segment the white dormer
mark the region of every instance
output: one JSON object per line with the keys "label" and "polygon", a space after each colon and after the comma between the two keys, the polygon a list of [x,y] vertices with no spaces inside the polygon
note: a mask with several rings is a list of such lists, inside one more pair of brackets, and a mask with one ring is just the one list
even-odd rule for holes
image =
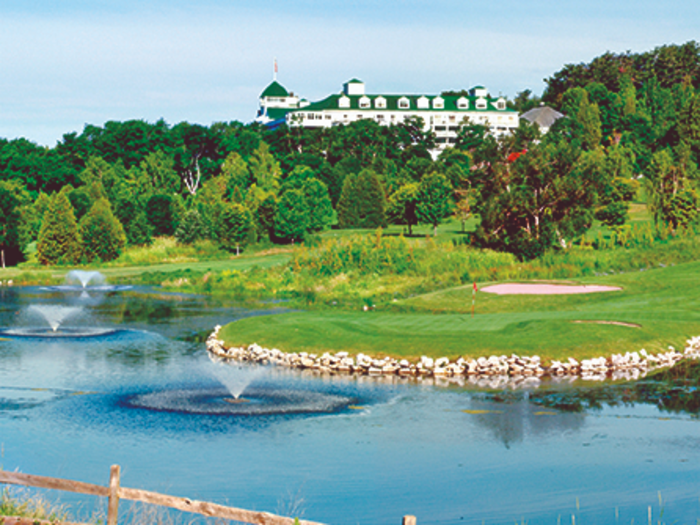
{"label": "white dormer", "polygon": [[456,103],[458,109],[468,109],[469,107],[469,101],[465,96],[464,98],[463,96],[458,99]]}
{"label": "white dormer", "polygon": [[417,108],[420,109],[429,109],[429,100],[426,96],[421,96],[417,101]]}
{"label": "white dormer", "polygon": [[481,86],[474,86],[470,91],[470,95],[476,97],[488,97],[488,91],[485,87]]}
{"label": "white dormer", "polygon": [[410,107],[410,100],[406,97],[404,96],[398,99],[398,108],[401,109],[409,109]]}
{"label": "white dormer", "polygon": [[438,96],[439,97],[434,98],[433,101],[433,108],[436,109],[444,109],[444,100],[443,98]]}
{"label": "white dormer", "polygon": [[338,103],[338,107],[341,108],[350,108],[350,99],[346,96],[344,95],[339,98]]}
{"label": "white dormer", "polygon": [[506,102],[504,98],[502,97],[500,97],[496,102],[496,108],[499,110],[505,110],[506,108]]}
{"label": "white dormer", "polygon": [[361,81],[356,79],[352,79],[344,84],[344,93],[347,95],[365,95],[365,84]]}
{"label": "white dormer", "polygon": [[359,108],[363,109],[370,108],[371,104],[370,98],[366,96],[362,96],[359,100]]}
{"label": "white dormer", "polygon": [[486,109],[487,107],[487,101],[483,98],[479,98],[476,102],[476,109]]}
{"label": "white dormer", "polygon": [[376,109],[386,109],[387,105],[386,99],[384,97],[380,96],[375,99],[375,100],[374,104]]}

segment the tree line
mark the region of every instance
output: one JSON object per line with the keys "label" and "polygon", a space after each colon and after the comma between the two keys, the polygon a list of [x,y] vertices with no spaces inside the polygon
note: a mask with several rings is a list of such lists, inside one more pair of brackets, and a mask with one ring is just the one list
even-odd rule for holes
{"label": "tree line", "polygon": [[47,264],[112,260],[128,245],[147,245],[154,236],[173,235],[184,244],[208,239],[233,252],[255,242],[300,242],[311,233],[336,225],[341,228],[378,228],[390,223],[403,225],[410,236],[416,224],[430,224],[435,232],[444,218],[479,216],[480,224],[470,242],[510,252],[523,259],[535,257],[549,249],[569,246],[597,220],[616,228],[628,220],[629,203],[643,183],[656,220],[675,229],[697,220],[700,147],[700,46],[693,41],[679,46],[662,46],[648,53],[605,54],[588,64],[568,65],[548,79],[543,97],[532,97],[529,91],[520,92],[510,104],[520,110],[545,102],[565,114],[546,135],[524,121],[513,135],[496,139],[485,126],[464,122],[456,143],[434,159],[430,153],[436,143],[418,118],[387,127],[368,120],[328,129],[275,128],[236,122],[201,125],[134,120],[85,126],[82,133],[68,133],[52,148],[39,146],[26,139],[0,140],[0,249],[8,265],[22,260],[25,248],[35,242],[40,262]]}

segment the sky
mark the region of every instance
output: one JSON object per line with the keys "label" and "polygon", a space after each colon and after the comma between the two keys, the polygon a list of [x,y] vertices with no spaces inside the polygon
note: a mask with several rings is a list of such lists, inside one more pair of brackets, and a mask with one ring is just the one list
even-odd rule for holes
{"label": "sky", "polygon": [[696,0],[586,0],[533,0],[529,2],[509,0],[293,0],[0,0],[0,137],[11,139],[22,137],[51,148],[68,132],[81,132],[86,124],[101,125],[110,120],[142,119],[152,123],[162,118],[171,125],[183,121],[201,124],[237,120],[248,124],[255,116],[261,91],[273,80],[273,59],[278,61],[278,81],[289,90],[313,102],[340,91],[343,83],[355,77],[364,81],[368,93],[437,94],[444,90],[486,86],[492,95],[514,96],[525,88],[541,95],[547,79],[566,64],[587,62],[606,52],[644,52],[661,45],[700,40],[700,3]]}

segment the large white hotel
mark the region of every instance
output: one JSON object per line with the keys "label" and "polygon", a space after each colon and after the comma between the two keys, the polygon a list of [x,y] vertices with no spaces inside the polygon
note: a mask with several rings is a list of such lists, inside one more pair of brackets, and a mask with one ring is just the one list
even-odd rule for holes
{"label": "large white hotel", "polygon": [[366,94],[364,82],[354,79],[344,83],[342,93],[331,95],[320,101],[311,103],[289,92],[275,80],[261,93],[259,101],[260,107],[255,121],[268,126],[277,126],[284,123],[291,127],[298,126],[319,128],[348,124],[361,119],[369,119],[383,125],[398,124],[411,117],[422,117],[425,126],[424,131],[433,131],[439,149],[455,143],[459,127],[466,122],[487,125],[492,134],[497,136],[509,133],[519,126],[519,117],[516,111],[508,108],[504,97],[492,98],[485,87],[479,86],[470,89],[466,95],[404,95]]}

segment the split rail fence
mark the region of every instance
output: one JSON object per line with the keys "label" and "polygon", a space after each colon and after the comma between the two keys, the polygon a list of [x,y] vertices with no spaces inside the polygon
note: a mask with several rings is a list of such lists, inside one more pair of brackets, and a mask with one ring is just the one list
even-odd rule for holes
{"label": "split rail fence", "polygon": [[[121,499],[146,503],[210,517],[223,519],[255,525],[295,525],[296,519],[280,516],[265,512],[254,511],[231,507],[137,489],[120,487],[120,465],[112,465],[110,472],[110,482],[108,487],[70,480],[11,472],[0,470],[0,484],[9,484],[71,492],[108,498],[108,513],[106,525],[117,525],[119,503]],[[30,518],[8,517],[0,517],[0,525],[36,525],[38,521]],[[403,525],[416,525],[416,517],[406,515],[403,519]],[[299,525],[324,525],[317,522],[298,520]],[[84,525],[65,522],[61,525]]]}

